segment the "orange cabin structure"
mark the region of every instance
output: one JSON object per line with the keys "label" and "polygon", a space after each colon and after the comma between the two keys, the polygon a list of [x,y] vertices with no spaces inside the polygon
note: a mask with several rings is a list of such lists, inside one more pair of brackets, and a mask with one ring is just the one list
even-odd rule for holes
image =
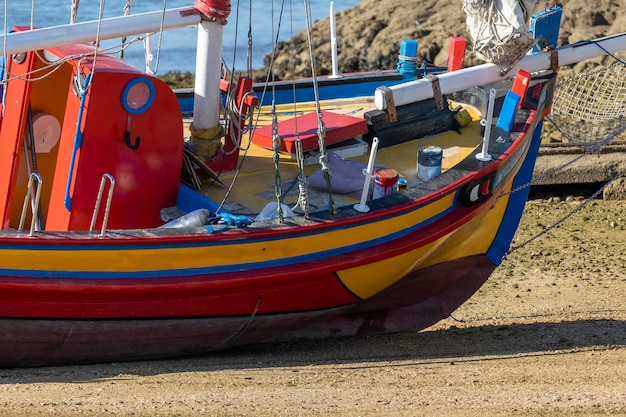
{"label": "orange cabin structure", "polygon": [[[94,59],[94,47],[87,45],[74,45],[18,54],[8,58],[4,68],[9,82],[5,86],[5,102],[0,123],[0,213],[3,229],[18,228],[31,173],[36,172],[41,178],[40,221],[42,229],[52,231],[89,230],[103,176],[108,173],[115,181],[107,226],[112,229],[157,227],[162,224],[159,215],[161,209],[175,205],[183,158],[183,128],[181,111],[173,91],[163,82],[110,55],[98,54]],[[102,224],[104,208],[110,183],[106,182],[103,200],[97,216],[96,229]],[[27,212],[27,222],[31,220],[30,208]]]}

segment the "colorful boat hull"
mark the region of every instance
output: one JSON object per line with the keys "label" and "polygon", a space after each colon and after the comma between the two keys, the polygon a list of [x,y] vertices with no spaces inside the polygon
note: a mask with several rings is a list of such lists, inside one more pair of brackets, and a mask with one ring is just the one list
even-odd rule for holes
{"label": "colorful boat hull", "polygon": [[[147,15],[142,19],[112,19],[72,26],[72,34],[62,34],[64,28],[16,28],[6,39],[0,137],[0,368],[155,359],[194,355],[246,344],[422,330],[447,317],[482,286],[506,255],[522,215],[541,138],[542,119],[550,112],[555,81],[554,62],[561,53],[538,52],[524,57],[521,71],[502,74],[494,64],[446,72],[441,68],[413,69],[418,46],[401,54],[402,69],[254,84],[250,78],[223,75],[220,56],[222,30],[228,16],[198,0],[195,7]],[[174,92],[163,82],[84,42],[84,31],[95,27],[104,40],[127,32],[123,22],[162,28],[198,24],[198,65],[194,90]],[[368,188],[378,164],[398,173],[405,186],[379,197]],[[442,157],[429,179],[419,175],[421,149],[438,146]]]}
{"label": "colorful boat hull", "polygon": [[508,140],[491,145],[494,161],[485,165],[472,156],[430,183],[435,192],[414,189],[369,202],[372,211],[356,216],[352,207],[339,207],[337,213],[313,214],[310,219],[277,227],[258,226],[211,234],[202,228],[183,234],[157,229],[129,230],[104,238],[92,233],[71,231],[39,234],[25,238],[23,234],[8,231],[0,237],[0,333],[0,366],[22,366],[146,359],[195,354],[231,346],[290,338],[360,335],[376,332],[420,330],[446,317],[474,293],[501,260],[500,251],[508,249],[515,224],[503,225],[503,220],[519,221],[526,198],[508,194],[515,186],[529,181],[540,138],[538,124],[549,108],[552,77],[537,83],[537,108],[528,111]]}

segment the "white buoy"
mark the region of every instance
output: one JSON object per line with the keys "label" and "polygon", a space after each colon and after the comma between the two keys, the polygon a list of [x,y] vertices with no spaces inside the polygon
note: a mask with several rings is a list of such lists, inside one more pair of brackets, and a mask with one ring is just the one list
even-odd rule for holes
{"label": "white buoy", "polygon": [[208,20],[203,20],[198,26],[198,33],[194,95],[193,122],[194,127],[199,130],[211,128],[217,126],[219,122],[220,99],[221,95],[220,87],[221,69],[221,62],[223,38],[223,26],[221,23]]}

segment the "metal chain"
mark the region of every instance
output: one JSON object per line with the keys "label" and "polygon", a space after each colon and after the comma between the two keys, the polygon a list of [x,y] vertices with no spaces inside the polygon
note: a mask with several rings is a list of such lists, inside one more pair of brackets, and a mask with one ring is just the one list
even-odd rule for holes
{"label": "metal chain", "polygon": [[559,167],[554,168],[550,170],[545,174],[537,178],[532,180],[527,183],[510,190],[497,196],[496,200],[502,197],[504,197],[515,193],[530,187],[539,183],[545,179],[552,176],[586,156],[594,153],[593,151],[587,150],[585,152]]}
{"label": "metal chain", "polygon": [[326,133],[321,110],[315,56],[313,49],[312,26],[310,4],[310,0],[304,0],[307,36],[309,49],[309,53],[313,84],[318,126],[317,132],[319,152],[319,160],[325,181],[328,194],[328,203],[329,209],[332,214],[336,214],[336,209],[332,194],[332,183],[331,185],[332,174],[330,169],[327,164],[327,157],[325,141],[326,137]]}
{"label": "metal chain", "polygon": [[[554,229],[558,227],[576,213],[581,210],[591,201],[597,198],[603,192],[606,187],[619,178],[626,172],[626,167],[620,170],[608,181],[593,194],[572,210],[560,219],[540,232],[536,235],[531,237],[520,244],[512,247],[503,255],[502,260],[505,260],[508,255],[524,247]],[[557,173],[586,156],[600,153],[601,149],[599,148],[594,149],[588,148],[585,152],[579,155],[570,161],[560,166],[550,170],[543,175],[511,190],[508,192],[500,194],[495,201],[502,197],[516,193],[542,181],[547,178]],[[548,117],[557,130],[561,131],[560,127],[551,119]]]}
{"label": "metal chain", "polygon": [[274,186],[277,203],[277,214],[280,223],[284,223],[284,214],[282,208],[282,189],[280,172],[279,168],[280,154],[279,155],[281,140],[278,130],[278,124],[275,105],[273,107],[272,130],[272,138],[273,158],[275,174],[275,181]]}
{"label": "metal chain", "polygon": [[550,231],[558,227],[576,213],[581,210],[590,202],[595,199],[603,192],[606,187],[619,178],[626,172],[626,167],[620,170],[608,181],[593,194],[572,210],[551,225],[547,227],[535,236],[533,236],[520,244],[512,247],[506,252],[501,260],[505,260],[509,254],[524,247]]}

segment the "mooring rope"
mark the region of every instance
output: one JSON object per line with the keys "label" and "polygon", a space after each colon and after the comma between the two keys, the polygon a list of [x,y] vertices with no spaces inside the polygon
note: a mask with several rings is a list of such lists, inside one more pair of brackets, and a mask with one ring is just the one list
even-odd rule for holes
{"label": "mooring rope", "polygon": [[[560,132],[573,144],[584,150],[583,154],[560,166],[552,169],[542,176],[498,196],[496,200],[507,195],[513,194],[540,182],[586,156],[599,153],[604,146],[626,130],[626,63],[614,55],[608,54],[617,61],[610,66],[572,77],[557,84],[551,112],[548,118],[556,128]],[[527,245],[556,228],[599,196],[606,187],[626,173],[626,166],[616,172],[611,179],[583,202],[560,219],[537,234],[518,245],[512,247],[503,255],[502,261],[511,253]]]}
{"label": "mooring rope", "polygon": [[[522,319],[524,320],[548,317],[558,317],[564,315],[561,313],[545,313],[541,314],[516,315],[506,316],[485,317],[472,319],[463,319],[456,317],[451,313],[447,317],[458,323],[470,324],[468,323],[491,322],[505,320],[518,320]],[[574,316],[600,314],[619,314],[626,313],[626,310],[622,309],[604,309],[600,310],[574,311],[566,314]]]}
{"label": "mooring rope", "polygon": [[[303,211],[305,218],[309,219],[308,181],[304,169],[304,155],[302,143],[299,132],[298,123],[298,119],[295,117],[295,127],[294,131],[296,154],[296,158],[298,166],[298,199],[292,209],[299,207]],[[291,48],[290,60],[290,64],[292,72],[292,87],[293,109],[293,114],[296,115],[298,110],[296,96],[295,66],[296,56],[295,48]],[[293,18],[293,9],[291,0],[289,1],[290,18],[290,35],[292,39],[294,37]]]}
{"label": "mooring rope", "polygon": [[76,22],[77,15],[79,6],[80,0],[72,0],[72,2],[70,12],[70,23],[72,24]]}
{"label": "mooring rope", "polygon": [[[126,0],[123,10],[124,12],[124,16],[129,16],[131,7],[130,0]],[[123,46],[126,44],[127,36],[123,36],[121,39],[122,48],[119,55],[119,56],[122,60],[124,57],[125,48]]]}
{"label": "mooring rope", "polygon": [[[280,223],[284,223],[284,215],[282,207],[282,201],[283,197],[280,170],[280,156],[281,138],[279,134],[278,121],[276,110],[276,91],[275,74],[273,70],[271,70],[272,86],[272,140],[273,158],[275,174],[275,181],[274,186],[277,205],[277,215]],[[272,39],[272,50],[275,51],[278,41],[284,8],[284,0],[281,3],[278,26],[276,32],[274,32],[274,2],[272,2],[272,34],[276,33],[276,37]]]}
{"label": "mooring rope", "polygon": [[580,204],[576,206],[572,210],[552,224],[548,226],[540,232],[521,243],[519,245],[513,246],[503,255],[502,260],[504,261],[508,255],[524,247],[554,229],[558,227],[567,220],[586,206],[590,202],[595,199],[603,192],[606,187],[619,178],[626,172],[626,167],[617,172],[614,176]]}

